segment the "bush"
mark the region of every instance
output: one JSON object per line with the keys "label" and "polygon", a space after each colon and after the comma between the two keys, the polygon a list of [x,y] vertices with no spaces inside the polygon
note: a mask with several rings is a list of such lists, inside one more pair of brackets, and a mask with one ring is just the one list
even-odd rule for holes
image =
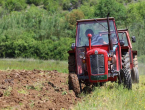
{"label": "bush", "polygon": [[71,49],[70,48],[73,41],[74,43],[74,39],[66,38],[61,38],[60,41],[55,42],[51,40],[39,41],[37,41],[32,38],[28,36],[25,36],[25,38],[23,34],[23,38],[24,39],[20,38],[13,40],[7,40],[4,44],[4,42],[0,44],[1,48],[1,52],[0,56],[3,57],[13,58],[13,57],[17,58],[18,57],[27,58],[31,58],[48,59],[52,59],[63,60],[67,60],[68,56],[68,55],[67,51]]}
{"label": "bush", "polygon": [[72,29],[74,29],[76,26],[76,21],[81,19],[84,18],[84,13],[80,10],[76,9],[75,8],[72,12],[67,14],[66,16],[66,20],[69,24],[69,28]]}
{"label": "bush", "polygon": [[110,17],[114,17],[116,21],[116,24],[121,25],[123,25],[125,23],[126,17],[126,9],[123,4],[117,2],[113,0],[100,0],[98,4],[98,5],[95,6],[95,16],[98,17],[103,18],[107,17],[107,14],[110,13]]}
{"label": "bush", "polygon": [[25,9],[27,5],[26,6],[25,0],[7,0],[2,2],[3,7],[11,12],[12,11],[19,11]]}
{"label": "bush", "polygon": [[50,14],[52,14],[58,11],[59,7],[58,9],[59,6],[59,3],[56,1],[48,0],[44,0],[44,8],[49,11]]}
{"label": "bush", "polygon": [[35,6],[42,5],[44,1],[45,0],[26,0],[28,4],[32,4],[37,5]]}
{"label": "bush", "polygon": [[63,9],[64,10],[70,10],[71,9],[70,0],[65,0],[63,3],[63,7],[62,5]]}
{"label": "bush", "polygon": [[83,5],[79,8],[84,14],[86,19],[89,19],[94,18],[95,14],[94,16],[95,8],[94,6],[87,5]]}

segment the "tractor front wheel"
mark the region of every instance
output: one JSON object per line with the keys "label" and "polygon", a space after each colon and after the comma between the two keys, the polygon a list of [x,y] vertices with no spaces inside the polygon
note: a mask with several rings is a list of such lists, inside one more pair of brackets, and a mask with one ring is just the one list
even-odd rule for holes
{"label": "tractor front wheel", "polygon": [[132,81],[131,76],[130,63],[129,53],[127,52],[126,54],[122,56],[122,65],[123,63],[122,69],[120,73],[122,82],[126,88],[131,89],[132,89]]}
{"label": "tractor front wheel", "polygon": [[74,91],[77,96],[80,92],[81,92],[78,78],[76,74],[74,73],[70,73],[69,76],[69,82],[68,80],[69,85],[69,89]]}
{"label": "tractor front wheel", "polygon": [[128,89],[132,89],[132,82],[131,75],[127,69],[125,67],[123,70],[122,68],[121,75],[121,79],[124,86],[125,87]]}

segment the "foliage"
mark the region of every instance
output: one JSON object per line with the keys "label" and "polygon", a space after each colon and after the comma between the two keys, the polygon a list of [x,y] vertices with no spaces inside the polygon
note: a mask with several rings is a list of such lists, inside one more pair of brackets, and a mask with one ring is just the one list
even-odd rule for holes
{"label": "foliage", "polygon": [[44,8],[46,9],[51,13],[55,13],[58,9],[59,5],[57,1],[48,0],[44,0]]}
{"label": "foliage", "polygon": [[26,8],[26,5],[25,0],[5,0],[7,1],[2,1],[1,3],[4,8],[10,11],[18,11],[22,10]]}
{"label": "foliage", "polygon": [[83,12],[86,19],[94,18],[95,14],[94,16],[95,8],[94,6],[86,5],[82,5],[82,7],[81,5],[79,9]]}
{"label": "foliage", "polygon": [[134,4],[129,4],[127,10],[127,22],[129,25],[129,27],[132,23],[134,26],[134,23],[138,22],[142,22],[145,18],[145,6],[144,8],[145,2],[139,2]]}
{"label": "foliage", "polygon": [[84,18],[84,13],[81,11],[77,9],[75,10],[74,10],[66,15],[66,20],[67,20],[69,24],[69,28],[72,29],[74,29],[76,25],[76,20],[78,20]]}
{"label": "foliage", "polygon": [[63,3],[63,10],[70,10],[71,8],[70,0],[64,0]]}
{"label": "foliage", "polygon": [[122,22],[125,21],[126,17],[126,10],[124,6],[122,5],[124,4],[121,4],[113,0],[100,0],[98,5],[96,5],[95,14],[96,17],[101,17],[102,18],[107,17],[107,14],[110,13],[110,16],[115,18],[117,24],[120,25],[121,24],[122,26]]}
{"label": "foliage", "polygon": [[28,4],[35,4],[36,6],[41,5],[43,4],[44,0],[26,0]]}
{"label": "foliage", "polygon": [[133,43],[133,48],[138,51],[138,55],[140,56],[145,54],[145,50],[144,52],[145,48],[144,44],[145,38],[145,31],[144,33],[145,27],[145,10],[144,12],[145,8],[144,6],[145,4],[144,0],[143,2],[139,2],[134,4],[129,4],[127,10],[127,15],[126,24],[125,22],[127,29],[128,27],[130,31],[130,35],[132,36],[136,36],[137,41],[134,45]]}
{"label": "foliage", "polygon": [[125,4],[129,3],[133,1],[137,1],[135,0],[115,0],[120,3],[125,3]]}
{"label": "foliage", "polygon": [[[16,57],[14,58],[20,57],[27,58],[31,58],[48,59],[54,59],[63,60],[67,60],[68,55],[67,52],[70,48],[70,44],[73,42],[72,39],[69,38],[63,39],[61,37],[60,41],[54,42],[52,40],[38,41],[37,41],[32,38],[25,37],[27,38],[23,39],[17,39],[14,41],[15,40],[4,42],[6,43],[1,44],[2,50],[1,57],[7,57],[11,58]],[[67,43],[66,41],[67,39]]]}
{"label": "foliage", "polygon": [[[106,17],[109,11],[111,16],[115,18],[117,24],[117,28],[128,28],[131,36],[136,35],[137,42],[133,44],[133,49],[138,51],[138,55],[141,56],[145,54],[145,46],[143,45],[145,40],[144,32],[145,28],[144,18],[145,20],[145,7],[144,9],[145,2],[142,0],[138,1],[130,0],[122,0],[124,1],[116,0],[117,1],[111,0],[54,0],[56,1],[48,0],[0,0],[0,18],[1,16],[0,25],[0,57],[15,57],[13,58],[21,57],[28,58],[28,57],[44,59],[55,59],[66,60],[68,55],[67,52],[70,48],[71,43],[76,41],[74,39],[76,31],[76,20],[81,19],[89,19],[93,18]],[[66,43],[66,39],[68,42]]]}

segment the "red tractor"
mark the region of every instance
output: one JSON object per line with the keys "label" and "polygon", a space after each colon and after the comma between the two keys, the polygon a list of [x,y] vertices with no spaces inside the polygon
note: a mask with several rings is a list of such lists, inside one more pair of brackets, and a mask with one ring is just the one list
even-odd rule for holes
{"label": "red tractor", "polygon": [[76,94],[76,95],[80,93],[82,90],[81,84],[90,85],[94,84],[94,85],[99,83],[101,84],[108,81],[116,82],[123,83],[126,88],[131,89],[132,87],[131,70],[133,70],[133,55],[135,58],[137,53],[136,51],[132,51],[132,47],[125,48],[127,47],[124,44],[124,38],[120,40],[118,34],[115,22],[115,19],[112,17],[108,17],[106,18],[90,19],[82,20],[78,20],[77,22],[76,35],[76,42],[72,44],[72,50],[68,51],[69,55],[68,61],[69,75],[69,89],[73,90]]}
{"label": "red tractor", "polygon": [[[138,64],[137,55],[137,51],[133,51],[132,49],[132,45],[131,43],[129,34],[128,29],[119,29],[118,32],[119,40],[123,40],[124,41],[124,45],[122,46],[121,47],[121,53],[123,53],[127,52],[127,54],[123,57],[127,57],[126,59],[128,58],[129,59],[124,61],[123,66],[126,67],[131,74],[132,80],[132,82],[137,83],[139,83],[139,79]],[[136,42],[135,36],[130,37],[132,38],[132,42]]]}

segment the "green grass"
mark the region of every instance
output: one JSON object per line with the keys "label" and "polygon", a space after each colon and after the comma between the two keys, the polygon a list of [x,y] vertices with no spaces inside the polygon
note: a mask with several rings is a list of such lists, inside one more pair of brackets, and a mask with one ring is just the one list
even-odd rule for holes
{"label": "green grass", "polygon": [[11,93],[12,89],[13,88],[9,86],[7,90],[4,91],[4,96],[9,96]]}
{"label": "green grass", "polygon": [[28,94],[28,92],[26,90],[22,89],[21,89],[17,91],[19,92],[17,93],[24,94]]}
{"label": "green grass", "polygon": [[105,86],[101,87],[96,87],[94,92],[93,93],[86,96],[84,101],[81,102],[76,105],[75,110],[97,110],[95,109],[102,110],[144,110],[145,108],[145,79],[144,81],[145,76],[143,75],[140,76],[140,81],[139,85],[137,84],[133,84],[133,89],[131,90],[124,89],[123,86],[119,86],[117,85],[119,84],[115,83],[108,82]]}
{"label": "green grass", "polygon": [[87,94],[89,95],[83,94],[81,94],[84,99],[84,100],[77,104],[75,108],[73,109],[78,110],[145,110],[145,78],[145,74],[144,70],[145,66],[144,64],[139,64],[139,68],[140,78],[139,84],[133,84],[133,86],[132,90],[123,89],[125,88],[122,85],[120,86],[116,83],[107,82],[104,86],[100,87],[96,87],[92,94]]}
{"label": "green grass", "polygon": [[68,73],[68,62],[66,61],[62,61],[46,60],[40,60],[28,59],[24,59],[21,58],[17,59],[0,59],[0,69],[3,70],[15,69],[20,70],[31,70],[35,69],[44,70],[57,70],[58,72],[67,73]]}

